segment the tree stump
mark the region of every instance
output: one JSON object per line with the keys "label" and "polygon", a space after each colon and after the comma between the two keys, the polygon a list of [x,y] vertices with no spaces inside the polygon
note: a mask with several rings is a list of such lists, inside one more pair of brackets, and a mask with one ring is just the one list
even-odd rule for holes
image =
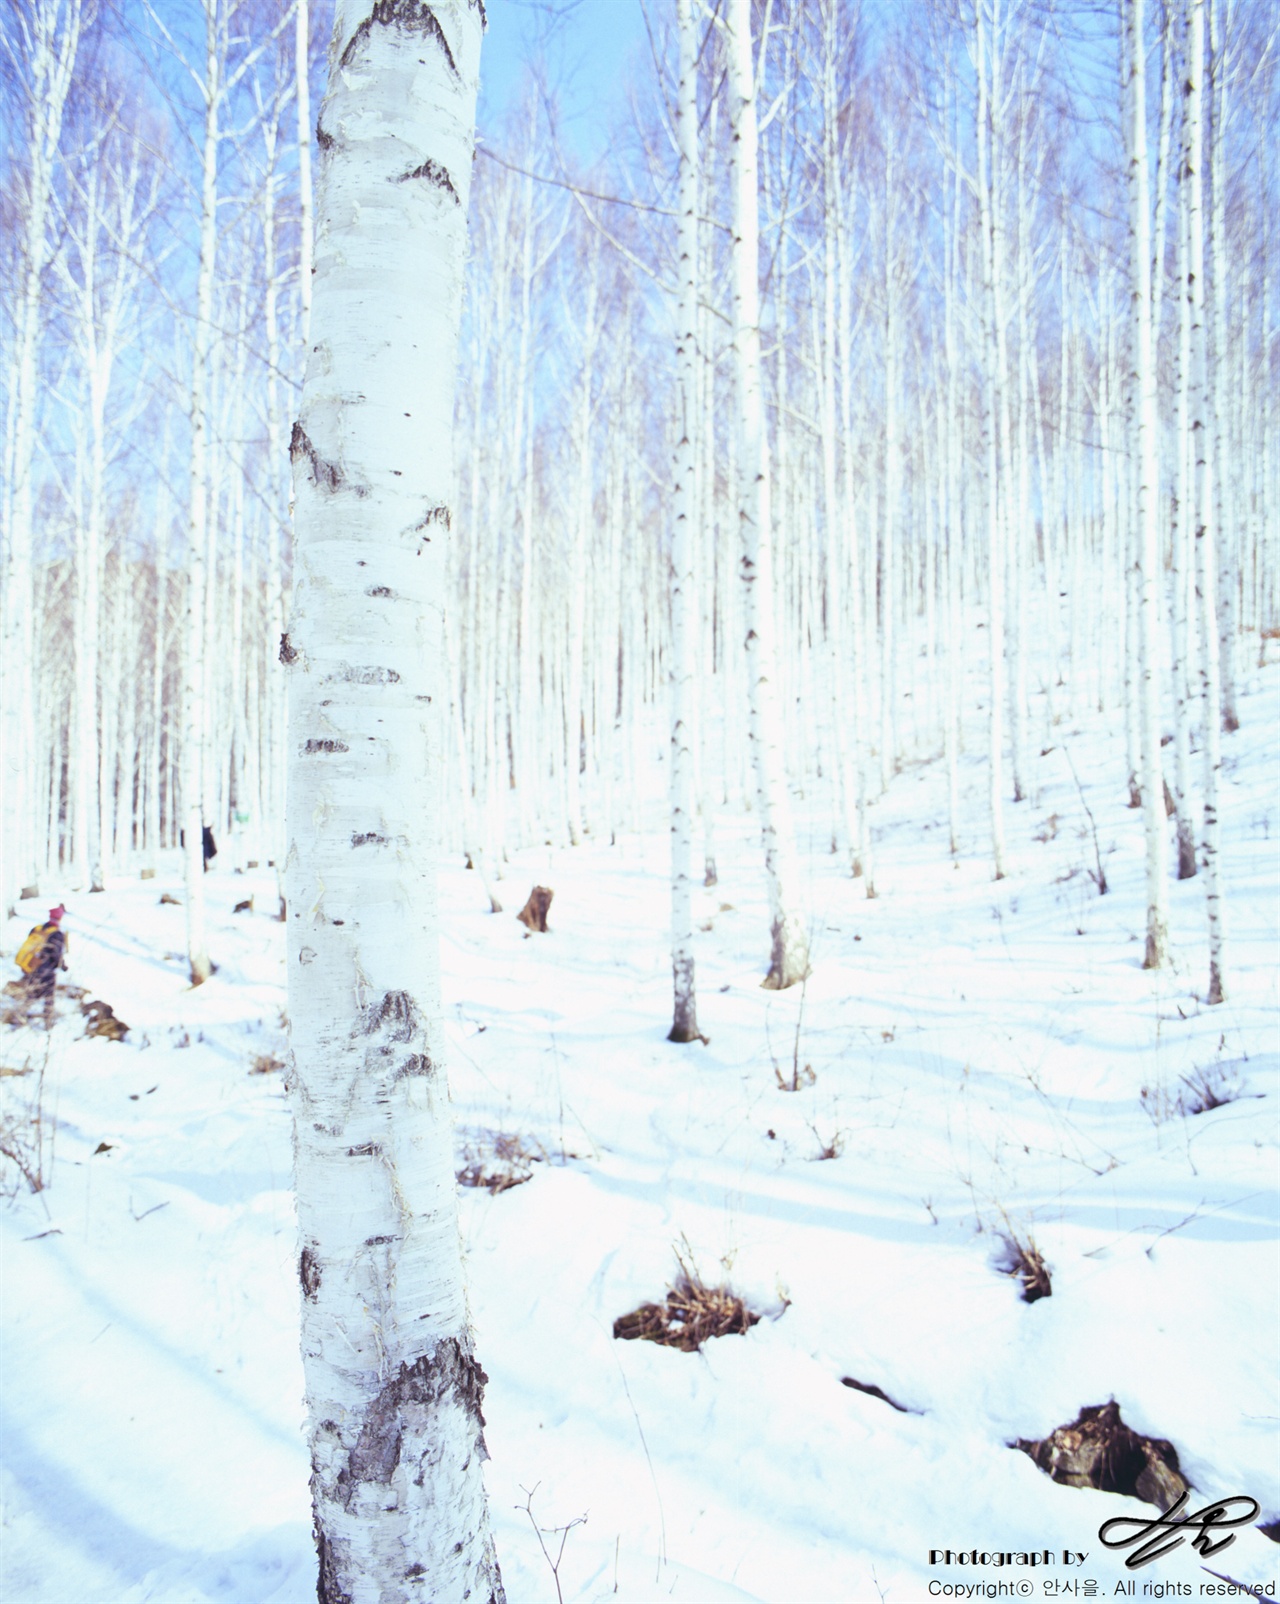
{"label": "tree stump", "polygon": [[516,916],[519,921],[526,925],[530,932],[547,933],[547,914],[555,892],[551,888],[535,885],[532,890],[526,903],[522,909]]}
{"label": "tree stump", "polygon": [[1054,1480],[1062,1484],[1124,1494],[1167,1510],[1188,1487],[1172,1444],[1165,1440],[1148,1438],[1131,1430],[1122,1420],[1119,1408],[1113,1399],[1104,1405],[1082,1408],[1075,1422],[1058,1428],[1042,1441],[1018,1439],[1012,1446],[1024,1452]]}

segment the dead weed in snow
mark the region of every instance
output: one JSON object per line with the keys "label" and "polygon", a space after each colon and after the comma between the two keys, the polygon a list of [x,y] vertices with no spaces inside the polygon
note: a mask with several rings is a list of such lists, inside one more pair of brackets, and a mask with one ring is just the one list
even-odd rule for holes
{"label": "dead weed in snow", "polygon": [[695,1267],[679,1259],[679,1274],[662,1303],[645,1303],[614,1321],[613,1337],[624,1340],[648,1340],[689,1352],[697,1351],[708,1338],[732,1334],[744,1334],[761,1316],[749,1309],[742,1298],[725,1285],[710,1287],[703,1282]]}
{"label": "dead weed in snow", "polygon": [[546,1160],[546,1154],[540,1145],[531,1148],[520,1135],[483,1131],[466,1141],[461,1155],[462,1167],[455,1173],[459,1185],[486,1189],[494,1196],[531,1180],[533,1164]]}

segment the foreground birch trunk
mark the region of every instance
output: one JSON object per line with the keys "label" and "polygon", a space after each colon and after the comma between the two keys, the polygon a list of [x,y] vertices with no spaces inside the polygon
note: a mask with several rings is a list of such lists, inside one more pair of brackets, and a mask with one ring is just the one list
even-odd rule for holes
{"label": "foreground birch trunk", "polygon": [[445,544],[451,527],[453,390],[482,19],[480,0],[339,0],[317,141],[321,151],[310,359],[292,449],[295,482],[296,580],[290,629],[281,646],[290,684],[286,887],[302,1322],[321,1604],[500,1603],[503,1599],[482,1486],[484,1374],[474,1356],[462,1274],[439,994],[435,878],[440,728],[448,693],[442,638]]}

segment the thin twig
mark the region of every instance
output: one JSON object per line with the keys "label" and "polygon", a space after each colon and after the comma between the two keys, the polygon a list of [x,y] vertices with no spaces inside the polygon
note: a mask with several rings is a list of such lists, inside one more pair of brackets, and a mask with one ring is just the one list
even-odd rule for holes
{"label": "thin twig", "polygon": [[1069,750],[1064,743],[1062,749],[1072,773],[1082,805],[1088,818],[1092,832],[1097,868],[1094,876],[1100,896],[1108,893],[1108,886],[1105,873],[1102,865],[1095,819],[1086,799]]}

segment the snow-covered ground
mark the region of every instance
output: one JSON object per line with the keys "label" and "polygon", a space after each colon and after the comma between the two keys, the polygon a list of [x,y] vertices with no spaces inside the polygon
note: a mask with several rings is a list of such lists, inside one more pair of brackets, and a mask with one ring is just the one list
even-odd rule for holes
{"label": "snow-covered ground", "polygon": [[[1243,1493],[1280,1518],[1277,1202],[1280,669],[1258,675],[1227,753],[1224,801],[1230,1000],[1207,1009],[1202,881],[1173,885],[1174,967],[1143,972],[1141,815],[1127,810],[1115,733],[1062,729],[1095,816],[1111,894],[1097,896],[1090,829],[1060,745],[1038,760],[1038,797],[1008,810],[1011,874],[994,884],[983,851],[983,766],[966,759],[963,860],[949,863],[941,765],[903,772],[877,807],[879,899],[868,903],[814,823],[804,862],[815,971],[803,991],[762,992],[767,928],[758,842],[750,815],[717,819],[720,885],[702,895],[698,1011],[710,1045],[671,1046],[665,836],[520,854],[507,868],[505,914],[490,915],[477,877],[451,862],[442,874],[443,955],[460,1151],[482,1156],[502,1134],[540,1155],[527,1185],[461,1193],[472,1308],[486,1372],[490,1498],[511,1604],[555,1600],[557,1583],[532,1526],[566,1527],[558,1580],[565,1600],[925,1601],[943,1586],[1081,1580],[1112,1598],[1118,1581],[1212,1583],[1204,1569],[1274,1586],[1280,1548],[1250,1528],[1208,1561],[1189,1547],[1134,1572],[1098,1543],[1099,1524],[1148,1505],[1054,1483],[1009,1443],[1047,1433],[1113,1396],[1134,1429],[1173,1442],[1199,1504]],[[67,893],[71,975],[132,1027],[125,1043],[86,1038],[70,1000],[54,1033],[0,1028],[0,1092],[9,1122],[31,1106],[41,1072],[46,1189],[0,1205],[4,1279],[4,1604],[312,1600],[315,1586],[302,1422],[289,1117],[279,1071],[253,1072],[255,1060],[285,1053],[283,939],[267,872],[208,877],[213,981],[187,989],[176,864],[155,880],[117,879],[104,896]],[[666,1291],[680,1253],[710,1281],[728,1281],[763,1318],[693,1354],[611,1337],[613,1319]],[[1027,1305],[1000,1266],[1007,1232],[1034,1239],[1052,1272],[1052,1296]],[[1037,1570],[930,1565],[931,1549],[1052,1552]],[[555,888],[550,934],[529,937],[512,916],[535,881]],[[1238,1096],[1205,1113],[1184,1112],[1197,1072]],[[26,904],[0,940],[9,955],[43,905]],[[841,1384],[845,1376],[879,1388],[907,1411]]]}

